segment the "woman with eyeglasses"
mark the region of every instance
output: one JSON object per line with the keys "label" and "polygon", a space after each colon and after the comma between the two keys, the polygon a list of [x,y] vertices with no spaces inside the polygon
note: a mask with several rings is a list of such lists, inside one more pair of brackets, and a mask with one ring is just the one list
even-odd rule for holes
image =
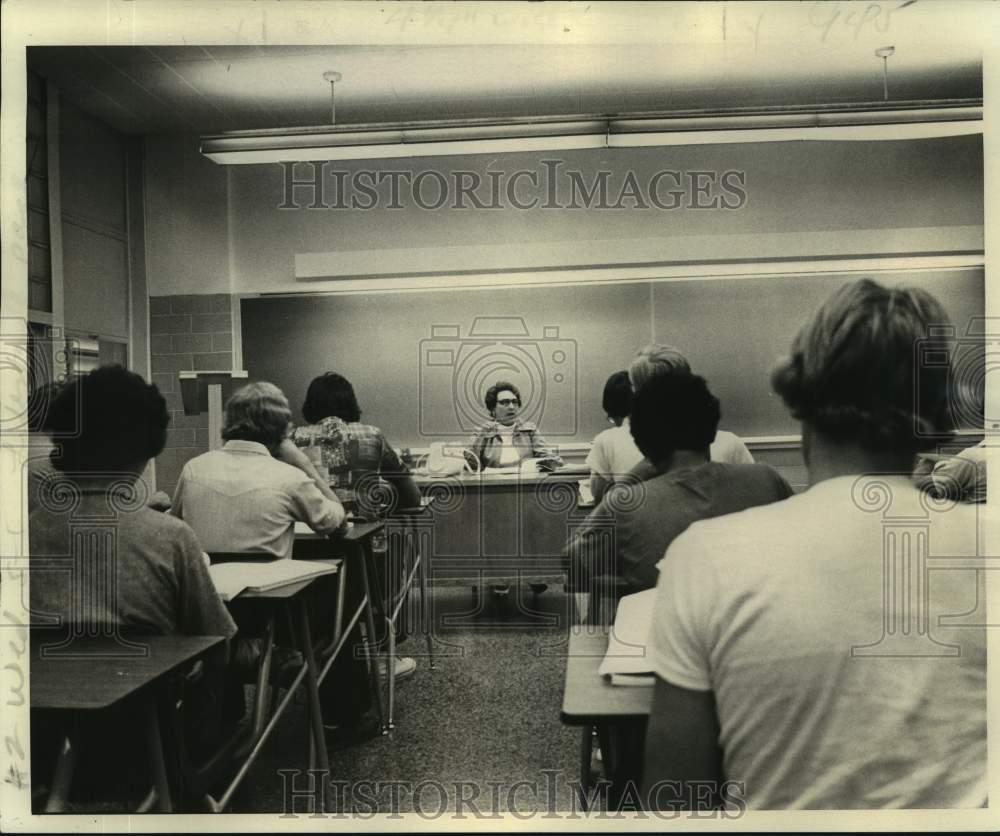
{"label": "woman with eyeglasses", "polygon": [[546,443],[533,422],[521,421],[518,417],[522,405],[520,392],[514,384],[506,381],[497,381],[485,394],[485,406],[493,419],[478,428],[470,443],[469,448],[479,461],[481,468],[491,467],[496,468],[518,465],[523,459],[531,458],[540,459],[542,465],[551,468],[562,464],[561,460]]}

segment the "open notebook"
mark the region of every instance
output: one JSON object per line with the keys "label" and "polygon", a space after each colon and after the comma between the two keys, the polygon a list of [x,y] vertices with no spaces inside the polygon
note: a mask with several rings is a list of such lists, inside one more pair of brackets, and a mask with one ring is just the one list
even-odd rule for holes
{"label": "open notebook", "polygon": [[300,560],[276,559],[271,561],[237,562],[218,563],[210,566],[209,571],[216,588],[223,601],[230,601],[245,591],[256,592],[264,592],[292,583],[323,575],[337,572],[339,564],[325,563]]}
{"label": "open notebook", "polygon": [[648,650],[648,643],[656,592],[655,588],[623,597],[619,603],[614,624],[610,634],[607,652],[598,670],[600,675],[609,677],[613,685],[653,685],[655,680]]}

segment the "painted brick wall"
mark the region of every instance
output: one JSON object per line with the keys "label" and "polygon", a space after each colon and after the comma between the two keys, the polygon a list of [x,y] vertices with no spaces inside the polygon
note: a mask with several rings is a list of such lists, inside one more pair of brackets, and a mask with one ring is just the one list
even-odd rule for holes
{"label": "painted brick wall", "polygon": [[171,416],[166,447],[156,461],[156,487],[172,495],[181,470],[189,459],[208,450],[208,413],[190,416],[184,414],[178,377],[178,371],[199,370],[227,370],[232,368],[232,339],[231,296],[227,294],[150,296],[150,348],[152,379],[166,399]]}

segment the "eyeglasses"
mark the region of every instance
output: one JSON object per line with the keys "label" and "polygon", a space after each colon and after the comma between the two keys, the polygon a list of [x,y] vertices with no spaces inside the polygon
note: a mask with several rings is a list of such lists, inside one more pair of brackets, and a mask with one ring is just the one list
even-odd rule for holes
{"label": "eyeglasses", "polygon": [[495,402],[499,405],[504,406],[516,405],[520,405],[520,401],[517,399],[502,399]]}

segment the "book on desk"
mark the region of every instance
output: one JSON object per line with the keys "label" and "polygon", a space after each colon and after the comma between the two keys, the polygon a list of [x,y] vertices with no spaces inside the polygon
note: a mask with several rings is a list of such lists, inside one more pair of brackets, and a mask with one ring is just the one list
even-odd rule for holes
{"label": "book on desk", "polygon": [[649,638],[656,593],[656,589],[650,589],[635,594],[624,596],[618,604],[614,625],[609,635],[607,651],[598,669],[599,674],[608,678],[613,685],[630,686],[648,686],[654,684],[655,678],[649,652]]}

